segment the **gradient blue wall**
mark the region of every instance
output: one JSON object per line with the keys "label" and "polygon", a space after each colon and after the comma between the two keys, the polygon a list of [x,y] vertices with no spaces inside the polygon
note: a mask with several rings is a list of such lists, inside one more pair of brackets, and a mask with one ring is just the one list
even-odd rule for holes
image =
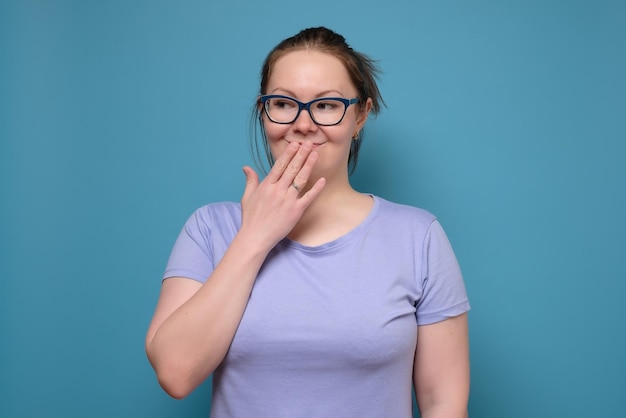
{"label": "gradient blue wall", "polygon": [[248,113],[257,91],[257,74],[264,55],[277,42],[302,28],[322,24],[342,32],[354,47],[378,59],[385,72],[381,87],[389,108],[371,124],[354,184],[362,190],[427,209],[439,215],[461,261],[472,303],[471,322],[472,390],[469,414],[481,418],[594,417],[623,416],[622,398],[626,390],[626,330],[622,318],[626,294],[626,163],[626,7],[624,1],[326,1],[309,2],[7,1],[0,2],[0,417],[205,417],[210,397],[208,383],[182,402],[172,400],[160,390],[143,352],[143,338],[158,295],[161,274],[173,241],[187,216],[197,207],[209,201],[238,200],[245,184],[240,167],[251,162],[248,150]]}

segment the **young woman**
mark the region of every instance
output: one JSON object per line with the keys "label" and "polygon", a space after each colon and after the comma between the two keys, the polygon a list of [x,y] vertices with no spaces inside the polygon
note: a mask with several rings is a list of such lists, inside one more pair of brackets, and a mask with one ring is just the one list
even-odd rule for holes
{"label": "young woman", "polygon": [[160,298],[146,337],[146,352],[163,388],[174,398],[184,398],[213,373],[212,417],[326,417],[411,417],[411,392],[414,385],[422,418],[466,417],[469,387],[467,311],[469,307],[461,273],[448,240],[436,218],[424,210],[397,204],[354,190],[349,181],[350,169],[354,168],[369,112],[378,113],[383,102],[376,84],[376,68],[370,58],[349,48],[342,36],[323,27],[307,29],[277,45],[265,59],[256,111],[264,146],[273,167],[261,182],[253,169],[245,166],[246,187],[240,203],[214,203],[198,209],[188,220],[175,245],[166,268]]}

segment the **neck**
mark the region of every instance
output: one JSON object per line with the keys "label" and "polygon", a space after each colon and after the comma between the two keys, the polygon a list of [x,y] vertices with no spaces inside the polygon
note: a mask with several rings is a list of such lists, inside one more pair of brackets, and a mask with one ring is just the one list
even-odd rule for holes
{"label": "neck", "polygon": [[287,237],[306,245],[314,246],[331,241],[347,233],[363,221],[368,215],[373,203],[371,198],[354,190],[347,180],[342,183],[327,183],[324,189],[306,210],[301,218]]}
{"label": "neck", "polygon": [[[336,213],[336,206],[344,205],[361,194],[352,187],[347,176],[340,179],[330,180],[327,177],[325,187],[303,214],[303,218],[315,219],[316,217],[328,218],[328,211],[335,209],[333,213]],[[318,179],[312,180],[308,183],[312,185]]]}

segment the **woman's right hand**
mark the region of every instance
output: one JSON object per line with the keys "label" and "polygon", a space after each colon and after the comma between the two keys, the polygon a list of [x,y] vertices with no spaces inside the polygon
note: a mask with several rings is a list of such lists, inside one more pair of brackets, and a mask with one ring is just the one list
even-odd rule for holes
{"label": "woman's right hand", "polygon": [[251,168],[247,166],[243,168],[246,178],[246,187],[241,201],[242,211],[242,225],[240,233],[248,233],[268,250],[272,248],[292,230],[306,209],[321,192],[325,184],[325,178],[320,178],[310,187],[306,187],[319,155],[313,148],[312,142],[301,143],[291,142],[279,157],[264,180],[260,182],[257,173]]}

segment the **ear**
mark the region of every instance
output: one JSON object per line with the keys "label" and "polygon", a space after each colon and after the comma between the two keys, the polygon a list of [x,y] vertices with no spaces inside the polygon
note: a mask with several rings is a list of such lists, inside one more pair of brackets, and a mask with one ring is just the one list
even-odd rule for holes
{"label": "ear", "polygon": [[358,112],[356,123],[356,130],[357,132],[361,130],[365,124],[367,120],[370,111],[371,111],[372,107],[372,103],[373,103],[371,98],[367,98],[364,108]]}

